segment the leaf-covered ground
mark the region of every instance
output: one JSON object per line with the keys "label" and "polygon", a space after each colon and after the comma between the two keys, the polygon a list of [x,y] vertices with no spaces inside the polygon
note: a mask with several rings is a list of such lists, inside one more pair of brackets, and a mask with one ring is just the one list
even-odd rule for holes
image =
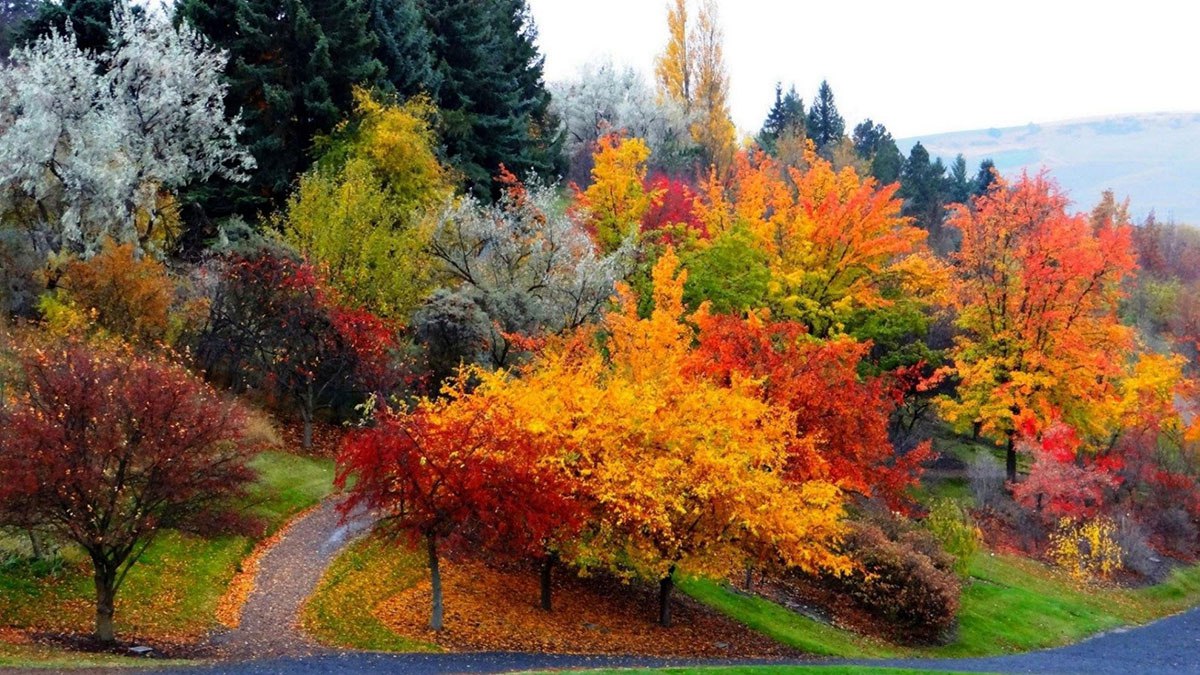
{"label": "leaf-covered ground", "polygon": [[757,657],[796,655],[795,651],[678,593],[673,605],[674,625],[669,630],[657,626],[656,588],[600,578],[580,578],[568,572],[556,571],[553,613],[540,610],[537,572],[525,569],[497,569],[475,561],[444,561],[442,569],[446,611],[445,630],[437,634],[427,628],[431,591],[423,557],[378,539],[368,539],[352,547],[331,569],[307,609],[306,625],[328,643],[398,650],[438,648],[455,651],[529,651],[547,653],[641,654],[666,656]]}

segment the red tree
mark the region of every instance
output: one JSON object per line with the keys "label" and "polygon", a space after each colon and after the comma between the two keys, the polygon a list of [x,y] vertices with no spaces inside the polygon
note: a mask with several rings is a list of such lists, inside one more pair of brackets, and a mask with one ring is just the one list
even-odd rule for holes
{"label": "red tree", "polygon": [[128,351],[68,343],[21,354],[23,382],[12,403],[0,407],[0,515],[10,523],[47,528],[84,548],[93,565],[96,600],[95,637],[102,642],[112,642],[114,599],[126,575],[161,529],[213,523],[212,514],[229,498],[239,496],[255,474],[245,465],[250,452],[241,442],[242,414],[197,378],[159,357],[137,356]]}
{"label": "red tree", "polygon": [[409,412],[380,411],[373,426],[353,432],[344,440],[338,460],[338,487],[349,487],[350,496],[342,508],[347,511],[364,506],[380,514],[383,527],[425,545],[432,584],[431,628],[440,631],[444,623],[439,550],[485,550],[494,555],[539,557],[548,560],[543,569],[543,605],[549,610],[548,573],[553,542],[577,529],[582,521],[579,500],[564,476],[543,460],[551,449],[542,447],[539,437],[515,423],[514,418],[487,396],[466,396],[461,384],[448,398],[423,400]]}
{"label": "red tree", "polygon": [[641,232],[645,234],[653,233],[660,239],[659,243],[677,245],[683,243],[689,238],[707,239],[710,235],[695,211],[696,192],[692,186],[683,180],[671,178],[661,173],[646,179],[646,192],[656,196],[642,218]]}
{"label": "red tree", "polygon": [[880,496],[894,506],[902,503],[904,489],[917,483],[921,464],[931,456],[928,442],[903,455],[897,452],[888,438],[889,417],[898,403],[888,379],[859,377],[857,368],[870,346],[847,338],[821,342],[809,338],[806,328],[798,322],[767,323],[753,316],[748,321],[731,315],[698,315],[700,334],[693,367],[724,382],[736,376],[761,379],[763,395],[770,402],[788,408],[796,414],[796,436],[791,447],[790,477],[801,482],[826,477],[845,489],[867,496]]}

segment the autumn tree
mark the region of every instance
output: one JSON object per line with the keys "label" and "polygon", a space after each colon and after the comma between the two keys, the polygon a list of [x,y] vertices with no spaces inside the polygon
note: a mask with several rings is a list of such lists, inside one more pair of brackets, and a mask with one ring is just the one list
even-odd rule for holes
{"label": "autumn tree", "polygon": [[285,241],[324,271],[341,294],[378,315],[403,320],[423,301],[434,282],[434,270],[425,252],[433,230],[433,210],[441,207],[452,191],[452,181],[436,155],[436,140],[430,127],[434,112],[427,102],[413,101],[399,106],[382,103],[363,90],[358,90],[354,122],[331,140],[324,159],[302,177],[279,225]]}
{"label": "autumn tree", "polygon": [[901,216],[895,185],[879,187],[872,178],[861,179],[851,167],[836,172],[831,163],[817,155],[810,141],[806,154],[807,171],[781,165],[765,155],[740,154],[729,190],[710,180],[700,210],[700,219],[715,235],[739,227],[745,228],[757,248],[765,254],[771,275],[771,300],[780,315],[802,321],[818,339],[844,331],[846,323],[857,308],[876,309],[890,305],[889,293],[894,290],[933,302],[943,274],[939,265],[923,251],[924,233]]}
{"label": "autumn tree", "polygon": [[651,154],[643,139],[623,137],[612,133],[598,142],[593,164],[591,185],[578,195],[578,208],[585,216],[603,252],[611,252],[619,248],[625,239],[637,233],[644,218],[656,201],[655,191],[647,190],[646,179],[647,171],[646,162]]}
{"label": "autumn tree", "polygon": [[396,346],[394,326],[367,311],[346,305],[311,266],[264,250],[250,256],[231,256],[224,264],[214,293],[207,323],[196,340],[195,359],[210,379],[225,380],[236,390],[254,387],[275,397],[279,403],[298,412],[303,422],[303,448],[311,448],[314,417],[318,411],[361,400],[372,394],[388,394],[398,383],[392,359]]}
{"label": "autumn tree", "polygon": [[[349,490],[350,496],[341,507],[345,513],[364,505],[379,515],[382,528],[425,547],[432,585],[431,629],[442,630],[444,607],[439,563],[447,549],[483,550],[502,555],[548,557],[551,541],[581,524],[578,503],[564,473],[554,468],[544,437],[529,432],[501,401],[482,393],[467,393],[465,376],[448,386],[442,399],[423,399],[409,410],[377,412],[372,426],[352,432],[344,441],[339,456],[338,486]],[[549,610],[548,588],[543,588],[543,606]]]}
{"label": "autumn tree", "polygon": [[674,101],[689,114],[693,99],[692,88],[692,79],[694,68],[692,61],[693,53],[689,44],[688,33],[688,13],[687,0],[676,0],[668,4],[668,41],[662,54],[657,57],[655,63],[655,73],[660,97]]}
{"label": "autumn tree", "polygon": [[567,340],[551,345],[516,378],[497,382],[502,373],[484,375],[481,388],[512,400],[525,427],[551,438],[596,505],[597,519],[577,544],[576,563],[601,567],[659,582],[659,621],[669,626],[673,574],[678,571],[725,573],[762,554],[805,569],[840,568],[845,562],[831,548],[841,530],[842,496],[836,487],[823,479],[790,484],[782,478],[793,421],[791,413],[762,401],[751,379],[738,377],[723,385],[687,375],[693,332],[685,321],[682,299],[685,274],[678,271],[678,259],[669,247],[654,268],[653,312],[647,319],[639,316],[637,302],[627,287],[620,288],[621,309],[605,319],[603,350],[595,343],[596,333],[586,330]]}
{"label": "autumn tree", "polygon": [[138,345],[149,346],[166,340],[170,327],[170,312],[174,299],[174,284],[163,263],[145,254],[140,255],[132,243],[118,244],[107,241],[99,254],[87,260],[74,260],[67,264],[58,284],[58,299],[86,315],[102,330]]}
{"label": "autumn tree", "polygon": [[43,527],[83,548],[93,565],[96,600],[95,637],[102,642],[114,641],[113,602],[127,575],[162,529],[211,523],[230,498],[241,495],[254,474],[247,466],[248,450],[241,441],[242,416],[238,410],[185,370],[159,357],[139,356],[125,349],[89,347],[75,342],[25,349],[20,358],[23,375],[10,403],[0,407],[0,475],[0,515],[25,527]]}
{"label": "autumn tree", "polygon": [[1041,175],[1024,175],[1012,185],[998,176],[986,195],[954,208],[950,223],[962,234],[962,248],[954,257],[953,298],[961,331],[951,354],[959,382],[956,395],[943,401],[943,413],[961,432],[975,431],[1007,447],[1007,471],[1010,482],[1017,478],[1015,435],[1020,424],[1027,423],[1034,432],[1045,428],[1057,413],[1086,440],[1102,433],[1111,419],[1105,412],[1115,395],[1116,382],[1131,347],[1131,332],[1119,323],[1115,311],[1122,294],[1121,283],[1135,268],[1129,225],[1109,222],[1094,228],[1085,216],[1066,213],[1067,201],[1052,181]]}
{"label": "autumn tree", "polygon": [[785,476],[792,481],[829,480],[847,492],[883,499],[894,508],[900,508],[906,500],[905,490],[917,484],[922,463],[932,456],[927,442],[906,453],[899,452],[889,440],[889,419],[898,406],[899,393],[888,376],[860,377],[858,370],[870,346],[844,336],[824,341],[811,340],[804,325],[794,322],[766,322],[753,313],[749,318],[702,313],[694,318],[699,327],[698,344],[690,365],[698,373],[724,384],[742,377],[760,382],[764,401],[794,413],[794,434],[789,442]]}

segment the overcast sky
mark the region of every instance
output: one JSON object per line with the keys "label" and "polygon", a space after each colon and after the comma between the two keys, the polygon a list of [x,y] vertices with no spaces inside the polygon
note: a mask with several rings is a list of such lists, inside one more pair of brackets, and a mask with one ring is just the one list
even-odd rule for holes
{"label": "overcast sky", "polygon": [[[1200,45],[1200,6],[1189,0],[1139,0],[1135,2],[1088,2],[1077,0],[719,0],[730,77],[733,119],[743,131],[757,130],[772,101],[775,81],[796,85],[807,106],[822,79],[830,80],[841,112],[851,126],[867,116],[886,125],[898,138],[948,131],[1008,126],[1129,112],[1200,111]],[[581,63],[607,56],[652,75],[653,60],[666,41],[666,0],[529,0],[539,29],[549,81],[570,76]]]}

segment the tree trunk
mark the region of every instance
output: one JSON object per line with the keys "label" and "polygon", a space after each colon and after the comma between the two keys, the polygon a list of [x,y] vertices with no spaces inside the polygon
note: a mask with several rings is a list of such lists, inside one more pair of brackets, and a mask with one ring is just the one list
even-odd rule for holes
{"label": "tree trunk", "polygon": [[427,544],[428,561],[431,577],[431,588],[432,602],[430,620],[430,628],[435,631],[441,631],[443,627],[443,617],[444,613],[442,587],[436,542],[433,536],[427,536],[426,540]]}
{"label": "tree trunk", "polygon": [[671,614],[670,601],[671,595],[674,585],[673,580],[674,566],[672,566],[665,577],[660,580],[659,597],[659,624],[663,627],[671,627]]}
{"label": "tree trunk", "polygon": [[302,407],[303,431],[302,448],[307,451],[312,449],[313,422],[315,403],[312,383],[311,380],[307,383],[304,401]]}
{"label": "tree trunk", "polygon": [[540,570],[541,609],[547,612],[552,612],[552,589],[551,585],[552,577],[552,569],[557,557],[555,554],[550,554],[543,559]]}
{"label": "tree trunk", "polygon": [[94,581],[96,597],[95,639],[102,643],[113,643],[115,638],[113,622],[115,593],[115,575],[106,573],[97,569],[94,574]]}
{"label": "tree trunk", "polygon": [[1017,458],[1014,441],[1014,433],[1009,431],[1007,440],[1006,457],[1007,480],[1011,483],[1015,483],[1017,479]]}
{"label": "tree trunk", "polygon": [[31,554],[34,560],[42,560],[45,556],[41,538],[34,528],[29,528],[27,531],[31,547]]}
{"label": "tree trunk", "polygon": [[753,591],[753,567],[748,565],[745,570],[745,588],[747,592]]}

